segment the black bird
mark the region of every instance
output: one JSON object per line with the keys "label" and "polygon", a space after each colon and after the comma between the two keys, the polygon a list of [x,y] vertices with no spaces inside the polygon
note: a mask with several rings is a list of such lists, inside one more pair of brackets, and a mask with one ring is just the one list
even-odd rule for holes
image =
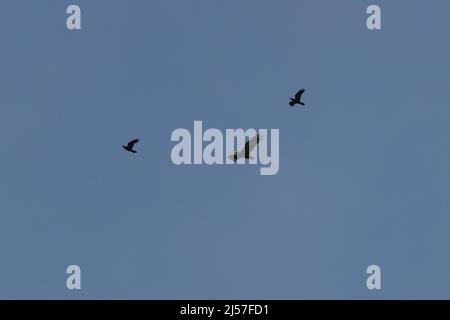
{"label": "black bird", "polygon": [[256,136],[246,142],[245,147],[244,149],[229,156],[229,159],[234,161],[235,163],[239,158],[252,159],[254,158],[250,155],[250,153],[256,146],[260,141],[261,139],[258,133]]}
{"label": "black bird", "polygon": [[297,104],[304,105],[302,106],[306,105],[301,101],[301,98],[303,94],[305,91],[305,89],[301,89],[295,94],[294,98],[290,98],[289,106],[290,105],[292,107]]}
{"label": "black bird", "polygon": [[128,142],[127,146],[121,146],[126,150],[130,152],[135,153],[138,151],[133,150],[134,145],[139,142],[139,139],[135,139],[133,140],[129,142]]}

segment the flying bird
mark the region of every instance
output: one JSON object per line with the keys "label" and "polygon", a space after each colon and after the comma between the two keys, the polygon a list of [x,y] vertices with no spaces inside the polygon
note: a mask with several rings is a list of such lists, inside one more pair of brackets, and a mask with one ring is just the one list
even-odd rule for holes
{"label": "flying bird", "polygon": [[139,139],[135,139],[133,140],[129,142],[128,142],[127,146],[121,146],[126,150],[130,152],[135,153],[138,151],[133,150],[134,145],[139,142]]}
{"label": "flying bird", "polygon": [[229,159],[234,161],[235,163],[238,159],[242,158],[249,159],[254,159],[250,154],[251,152],[261,140],[261,139],[258,133],[256,136],[246,142],[244,149],[238,152],[236,152],[228,157]]}
{"label": "flying bird", "polygon": [[301,101],[301,98],[305,91],[305,89],[301,89],[295,94],[294,98],[290,98],[289,106],[290,105],[292,107],[297,104],[304,105],[302,106],[306,105]]}

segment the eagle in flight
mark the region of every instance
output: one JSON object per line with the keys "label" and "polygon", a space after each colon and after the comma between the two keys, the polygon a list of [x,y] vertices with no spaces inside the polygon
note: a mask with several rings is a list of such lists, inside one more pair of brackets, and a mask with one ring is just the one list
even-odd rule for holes
{"label": "eagle in flight", "polygon": [[305,91],[305,89],[301,89],[295,94],[294,98],[290,98],[289,106],[290,105],[292,107],[297,104],[304,105],[302,106],[306,105],[301,101],[301,98]]}
{"label": "eagle in flight", "polygon": [[127,146],[121,146],[126,150],[130,152],[135,153],[138,151],[133,150],[134,145],[139,142],[139,139],[135,139],[133,140],[129,142],[128,142]]}
{"label": "eagle in flight", "polygon": [[234,161],[235,163],[238,159],[242,158],[249,159],[254,159],[250,154],[251,152],[261,140],[261,139],[258,133],[256,136],[246,142],[244,149],[238,152],[236,152],[228,157],[229,159]]}

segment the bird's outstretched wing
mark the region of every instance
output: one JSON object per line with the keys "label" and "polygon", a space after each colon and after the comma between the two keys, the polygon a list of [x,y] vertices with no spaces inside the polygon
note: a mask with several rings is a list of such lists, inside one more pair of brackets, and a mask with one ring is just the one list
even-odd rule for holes
{"label": "bird's outstretched wing", "polygon": [[300,100],[302,96],[305,91],[305,89],[303,89],[299,90],[295,95],[295,99],[297,100]]}
{"label": "bird's outstretched wing", "polygon": [[251,139],[246,142],[244,147],[243,149],[228,157],[231,160],[235,160],[234,157],[237,159],[241,158],[246,157],[246,153],[250,154],[251,152],[254,148],[261,140],[261,138],[259,134],[257,134]]}
{"label": "bird's outstretched wing", "polygon": [[247,149],[249,153],[253,150],[260,141],[261,139],[259,135],[260,134],[258,134],[253,137],[253,138],[246,142],[245,149]]}
{"label": "bird's outstretched wing", "polygon": [[135,139],[131,141],[130,141],[127,146],[128,148],[132,149],[135,144],[139,142],[139,139]]}

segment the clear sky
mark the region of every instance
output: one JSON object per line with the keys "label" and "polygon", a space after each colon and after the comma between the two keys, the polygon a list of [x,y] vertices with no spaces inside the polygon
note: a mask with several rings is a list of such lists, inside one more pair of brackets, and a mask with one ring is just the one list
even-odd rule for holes
{"label": "clear sky", "polygon": [[[125,0],[65,1],[2,0],[0,14],[0,298],[117,299],[335,299],[450,298],[450,81],[450,1],[258,0],[240,1]],[[280,170],[276,176],[260,176],[257,166],[174,166],[171,161],[171,132],[178,127],[193,130],[193,120],[202,120],[204,128],[276,128],[280,130]],[[69,4],[80,4],[82,11],[82,31],[67,31],[65,10]],[[382,8],[382,31],[369,31],[366,27],[366,7],[376,3]],[[74,263],[82,269],[82,291],[67,291],[65,268]],[[366,286],[366,268],[373,263],[382,267],[382,291],[369,291]],[[305,108],[291,109],[288,104],[290,95],[305,86]],[[141,139],[135,155],[125,152],[120,146],[136,136]]]}

